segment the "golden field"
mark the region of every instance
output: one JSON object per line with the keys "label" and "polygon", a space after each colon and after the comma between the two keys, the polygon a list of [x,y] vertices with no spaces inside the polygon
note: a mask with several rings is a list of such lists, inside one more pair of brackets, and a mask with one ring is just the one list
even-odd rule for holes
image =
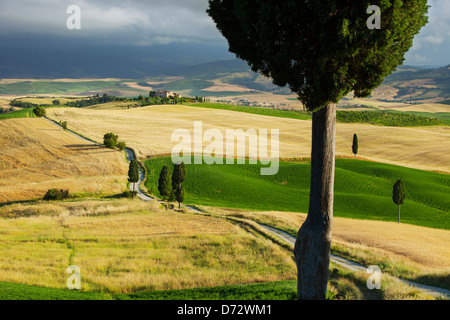
{"label": "golden field", "polygon": [[[214,128],[220,130],[225,137],[226,129],[280,129],[280,158],[306,158],[310,157],[311,139],[311,121],[271,117],[230,111],[199,108],[179,105],[177,106],[155,106],[125,110],[98,110],[63,108],[53,108],[48,110],[48,116],[56,120],[68,121],[69,127],[79,133],[100,142],[104,134],[112,131],[136,151],[138,157],[142,159],[154,155],[171,153],[172,149],[178,142],[171,142],[171,136],[175,129],[188,129],[193,137],[194,121],[203,121],[203,131]],[[336,155],[342,157],[353,156],[351,146],[354,132],[358,134],[359,142],[359,151],[358,156],[368,160],[382,162],[425,170],[450,172],[450,153],[441,151],[450,149],[450,127],[426,127],[410,128],[384,127],[365,124],[337,124]]]}
{"label": "golden field", "polygon": [[[390,222],[352,219],[333,217],[333,241],[334,245],[345,247],[355,253],[370,253],[370,258],[385,259],[408,266],[413,270],[428,273],[450,273],[450,231]],[[306,219],[306,214],[285,212],[260,212],[232,209],[223,209],[204,207],[207,212],[219,215],[250,219],[269,225],[296,233]],[[361,256],[360,258],[369,258]]]}
{"label": "golden field", "polygon": [[146,202],[127,200],[91,201],[26,205],[14,205],[9,208],[0,208],[0,214],[21,210],[40,212],[52,211],[54,215],[11,219],[0,219],[0,281],[5,281],[65,289],[68,276],[65,272],[68,266],[75,265],[81,269],[82,290],[96,290],[125,293],[146,290],[159,290],[217,286],[230,284],[264,282],[295,278],[296,270],[291,253],[266,239],[248,232],[224,219],[195,214],[161,210],[156,202]]}
{"label": "golden field", "polygon": [[113,194],[123,192],[126,187],[128,166],[124,153],[110,150],[86,142],[63,130],[47,120],[34,118],[26,118],[22,119],[9,119],[0,121],[0,143],[2,147],[0,151],[0,202],[34,199],[43,197],[47,190],[53,188],[67,189],[72,193],[84,193]]}
{"label": "golden field", "polygon": [[[0,208],[0,216],[15,219],[0,219],[0,281],[4,281],[57,288],[65,288],[68,275],[65,271],[69,265],[77,265],[81,271],[82,290],[121,293],[142,291],[192,288],[296,279],[296,270],[292,250],[281,247],[254,230],[259,230],[255,221],[295,231],[305,220],[305,214],[282,212],[259,212],[203,207],[209,214],[200,214],[188,211],[178,212],[163,209],[156,201],[123,200],[91,200],[9,205]],[[390,264],[393,271],[408,268],[410,276],[428,274],[449,275],[449,232],[392,223],[334,218],[334,247],[342,247],[371,264]],[[339,269],[340,276],[331,276],[329,287],[332,292],[336,290],[341,294],[340,298],[363,299],[368,292],[364,289],[367,274],[363,272],[351,273],[331,262],[330,269],[332,273]],[[434,299],[414,288],[400,282],[385,270],[382,277],[383,299]]]}

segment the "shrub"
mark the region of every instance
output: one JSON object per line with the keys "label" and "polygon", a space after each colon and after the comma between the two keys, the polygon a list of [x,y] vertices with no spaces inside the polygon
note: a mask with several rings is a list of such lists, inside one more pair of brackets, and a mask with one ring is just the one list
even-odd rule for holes
{"label": "shrub", "polygon": [[68,129],[68,125],[67,121],[61,121],[60,124],[62,128],[66,131]]}
{"label": "shrub", "polygon": [[38,117],[40,118],[45,116],[46,114],[46,112],[45,107],[37,106],[37,107],[33,109],[33,113]]}
{"label": "shrub", "polygon": [[128,190],[124,192],[123,191],[122,197],[125,198],[132,199],[136,197],[137,193],[137,191],[132,191]]}
{"label": "shrub", "polygon": [[54,200],[61,200],[70,198],[70,195],[68,190],[58,189],[49,189],[46,193],[43,198],[43,200],[47,201]]}
{"label": "shrub", "polygon": [[108,133],[104,135],[104,146],[107,148],[113,149],[117,146],[118,142],[118,136],[112,133]]}
{"label": "shrub", "polygon": [[118,142],[117,144],[117,148],[122,151],[126,148],[126,143],[124,142]]}

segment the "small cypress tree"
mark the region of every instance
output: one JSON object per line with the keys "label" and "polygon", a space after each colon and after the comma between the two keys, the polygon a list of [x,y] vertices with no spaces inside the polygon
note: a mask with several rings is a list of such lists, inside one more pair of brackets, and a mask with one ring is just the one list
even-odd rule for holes
{"label": "small cypress tree", "polygon": [[184,189],[182,184],[180,184],[180,185],[175,191],[175,199],[177,199],[178,203],[178,209],[181,209],[181,204],[184,200]]}
{"label": "small cypress tree", "polygon": [[182,187],[182,183],[185,181],[186,173],[185,169],[185,165],[182,161],[181,163],[176,163],[174,169],[172,176],[172,184],[173,190],[175,193],[175,197],[177,200],[179,204],[179,209],[181,206],[181,202],[185,201],[184,200],[184,191]]}
{"label": "small cypress tree", "polygon": [[179,189],[178,187],[175,191],[175,196],[177,201],[179,205],[179,209],[181,209],[181,204],[184,200],[184,189],[182,185],[180,183]]}
{"label": "small cypress tree", "polygon": [[358,138],[357,134],[354,134],[353,138],[352,151],[355,156],[355,159],[358,152]]}
{"label": "small cypress tree", "polygon": [[164,200],[171,195],[172,191],[171,183],[171,170],[169,166],[168,165],[164,165],[160,173],[160,176],[158,182],[158,189],[160,193],[161,197],[162,195]]}
{"label": "small cypress tree", "polygon": [[129,178],[128,181],[131,183],[133,183],[133,192],[136,192],[135,187],[135,185],[138,181],[139,183],[139,165],[137,161],[138,160],[133,160],[130,162],[128,174]]}
{"label": "small cypress tree", "polygon": [[393,190],[393,202],[398,205],[398,223],[400,223],[400,206],[404,203],[405,195],[405,189],[402,180],[398,180],[394,185]]}

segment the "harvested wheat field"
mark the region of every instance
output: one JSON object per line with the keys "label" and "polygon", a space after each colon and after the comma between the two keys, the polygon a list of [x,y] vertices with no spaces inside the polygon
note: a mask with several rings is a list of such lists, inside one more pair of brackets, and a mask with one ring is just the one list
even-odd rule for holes
{"label": "harvested wheat field", "polygon": [[0,121],[0,143],[2,147],[0,151],[0,202],[5,202],[41,198],[48,189],[55,188],[67,189],[72,193],[86,193],[109,194],[122,192],[126,187],[128,166],[124,153],[110,150],[88,143],[61,129],[47,120],[34,118],[32,119],[24,118],[22,119],[9,119]]}
{"label": "harvested wheat field", "polygon": [[[126,110],[96,110],[65,108],[53,108],[48,111],[49,116],[56,120],[68,121],[70,128],[88,137],[100,142],[105,133],[112,131],[136,151],[139,158],[146,158],[153,155],[170,153],[179,141],[171,142],[171,136],[175,129],[188,129],[194,138],[194,121],[203,121],[203,133],[209,129],[218,129],[225,138],[226,129],[280,129],[280,158],[306,158],[310,156],[311,144],[311,121],[271,117],[224,110],[208,109],[185,106],[153,106]],[[354,132],[358,134],[359,142],[359,156],[369,160],[377,161],[426,170],[450,172],[450,153],[441,151],[450,149],[450,127],[429,127],[407,128],[385,127],[363,124],[338,124],[336,146],[337,156],[352,156],[352,140]],[[205,141],[204,147],[209,144]]]}
{"label": "harvested wheat field", "polygon": [[45,212],[49,209],[56,215],[9,219],[0,219],[0,243],[0,280],[56,288],[65,288],[67,279],[66,269],[70,264],[80,267],[82,282],[82,290],[92,290],[125,293],[147,290],[160,290],[218,286],[222,285],[295,279],[296,269],[289,252],[266,239],[258,237],[223,219],[188,213],[161,210],[158,203],[127,200],[110,201],[84,201],[77,203],[57,203],[48,209],[48,204],[14,206],[10,209],[0,208],[0,212],[25,211]]}
{"label": "harvested wheat field", "polygon": [[[361,220],[334,217],[333,222],[333,243],[347,248],[360,254],[365,252],[378,259],[390,260],[424,272],[443,272],[450,273],[450,231],[396,223],[392,222]],[[292,233],[296,233],[306,219],[306,214],[285,212],[259,212],[231,209],[204,208],[209,212],[216,214],[250,219],[290,231]]]}

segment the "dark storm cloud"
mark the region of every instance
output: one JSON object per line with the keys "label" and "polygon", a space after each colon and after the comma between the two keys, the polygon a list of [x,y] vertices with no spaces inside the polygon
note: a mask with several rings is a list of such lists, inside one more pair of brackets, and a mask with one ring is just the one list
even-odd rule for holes
{"label": "dark storm cloud", "polygon": [[[109,44],[144,45],[178,42],[222,42],[224,41],[205,11],[208,4],[207,0],[66,0],[21,0],[0,0],[0,36],[24,35],[22,34],[51,37],[62,37],[84,39],[88,41],[94,40],[100,43]],[[66,21],[69,16],[66,11],[70,5],[78,5],[81,10],[81,30],[67,30]]]}
{"label": "dark storm cloud", "polygon": [[[19,46],[25,43],[37,46],[51,43],[63,46],[74,45],[121,45],[144,46],[177,42],[215,44],[226,45],[226,41],[217,30],[212,20],[205,12],[208,6],[208,0],[0,0],[0,46]],[[431,7],[429,14],[430,22],[415,39],[413,47],[408,54],[405,64],[421,65],[444,65],[450,63],[450,0],[428,0]],[[66,11],[69,5],[78,5],[81,10],[81,30],[67,30],[66,21],[69,16]]]}

